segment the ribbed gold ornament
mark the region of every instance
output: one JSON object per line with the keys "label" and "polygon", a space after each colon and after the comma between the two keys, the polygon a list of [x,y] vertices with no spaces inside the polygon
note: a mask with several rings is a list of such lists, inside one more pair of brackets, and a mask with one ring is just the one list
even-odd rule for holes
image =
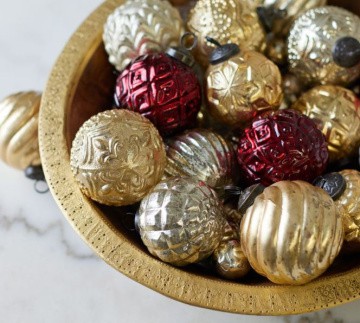
{"label": "ribbed gold ornament", "polygon": [[125,110],[109,110],[98,114],[86,121],[77,133],[72,145],[71,154],[71,168],[84,194],[97,202],[108,205],[120,206],[133,204],[140,201],[161,179],[166,163],[166,157],[164,144],[157,130],[149,120],[139,114]]}
{"label": "ribbed gold ornament", "polygon": [[265,189],[263,193],[256,198],[254,205],[248,209],[241,223],[241,241],[243,250],[253,269],[273,282],[279,284],[301,285],[309,282],[322,274],[331,264],[340,251],[344,234],[342,217],[330,196],[323,190],[303,181],[281,181]]}
{"label": "ribbed gold ornament", "polygon": [[188,131],[181,135],[170,139],[166,142],[167,146],[167,165],[165,171],[165,176],[169,177],[174,176],[192,177],[203,181],[213,188],[220,188],[226,185],[232,184],[235,177],[235,167],[236,163],[233,149],[221,136],[214,132],[204,129],[197,129]]}
{"label": "ribbed gold ornament", "polygon": [[206,41],[205,37],[209,36],[215,39],[221,44],[232,43],[239,45],[242,50],[254,50],[262,52],[266,49],[265,33],[257,15],[256,10],[251,0],[244,0],[240,1],[234,0],[199,0],[191,11],[189,17],[187,24],[189,30],[194,33],[198,37],[199,43],[196,53],[196,57],[204,66],[208,66],[208,56],[215,46]]}
{"label": "ribbed gold ornament", "polygon": [[346,183],[346,187],[345,192],[341,195],[339,199],[335,201],[336,206],[341,210],[344,217],[345,240],[344,249],[347,251],[356,252],[360,252],[360,183],[360,172],[356,170],[344,170],[339,173],[344,177]]}
{"label": "ribbed gold ornament", "polygon": [[40,158],[38,140],[38,119],[41,97],[41,93],[32,91],[28,92],[21,92],[11,95],[0,102],[0,157],[4,162],[13,167],[19,169],[24,169],[31,165],[40,165]]}
{"label": "ribbed gold ornament", "polygon": [[226,222],[223,216],[223,210],[215,192],[203,182],[190,178],[175,177],[161,182],[142,200],[139,212],[139,226],[141,237],[149,252],[163,261],[178,266],[182,266],[201,261],[211,255],[220,243],[224,233]]}
{"label": "ribbed gold ornament", "polygon": [[259,113],[266,110],[279,108],[283,97],[281,75],[278,67],[263,55],[253,51],[247,51],[236,55],[225,61],[219,64],[209,66],[206,74],[207,86],[207,97],[211,114],[220,121],[230,126],[242,126],[254,118]]}
{"label": "ribbed gold ornament", "polygon": [[168,1],[154,0],[129,0],[124,4],[117,8],[108,18],[104,28],[103,38],[106,50],[109,55],[109,60],[116,68],[119,71],[123,70],[132,60],[139,56],[152,52],[158,52],[163,51],[171,46],[179,46],[180,39],[184,32],[184,24],[177,9],[173,8]]}
{"label": "ribbed gold ornament", "polygon": [[330,159],[334,161],[354,154],[359,147],[360,143],[360,101],[352,91],[338,86],[319,86],[312,89],[301,96],[299,100],[292,105],[292,108],[299,111],[313,119],[325,136],[328,144]]}
{"label": "ribbed gold ornament", "polygon": [[290,68],[290,72],[300,78],[304,84],[311,85],[323,84],[346,85],[353,81],[360,76],[360,64],[350,68],[341,67],[334,62],[333,55],[333,49],[336,42],[341,38],[350,36],[360,41],[360,18],[354,14],[344,9],[330,6],[326,6],[309,10],[298,18],[294,23],[290,31],[288,41],[288,57]]}

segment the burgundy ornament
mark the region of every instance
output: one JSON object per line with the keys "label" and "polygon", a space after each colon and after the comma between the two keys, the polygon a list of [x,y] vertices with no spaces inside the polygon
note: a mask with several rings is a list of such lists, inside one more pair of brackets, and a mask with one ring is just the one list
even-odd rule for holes
{"label": "burgundy ornament", "polygon": [[158,129],[162,135],[169,135],[195,126],[198,112],[201,106],[201,89],[199,81],[195,73],[191,67],[174,58],[171,57],[164,53],[156,53],[138,57],[122,71],[117,80],[115,98],[119,107],[128,109],[141,114],[149,119]]}
{"label": "burgundy ornament", "polygon": [[256,118],[249,127],[245,129],[243,135],[239,138],[238,153],[238,159],[241,170],[251,184],[259,182],[266,186],[279,181],[286,180],[301,180],[312,182],[315,178],[323,173],[327,165],[329,155],[326,141],[321,131],[317,129],[316,124],[308,117],[293,110],[282,110],[278,111],[265,113]]}

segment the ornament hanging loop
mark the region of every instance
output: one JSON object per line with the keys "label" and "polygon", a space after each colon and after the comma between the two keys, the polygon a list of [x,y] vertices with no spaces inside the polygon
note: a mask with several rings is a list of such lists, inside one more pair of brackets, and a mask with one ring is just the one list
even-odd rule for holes
{"label": "ornament hanging loop", "polygon": [[198,43],[198,38],[194,33],[190,32],[187,32],[183,34],[180,40],[181,47],[185,48],[186,50],[191,51],[197,47]]}
{"label": "ornament hanging loop", "polygon": [[190,67],[192,67],[196,64],[194,57],[192,56],[190,51],[194,49],[197,45],[198,44],[198,40],[197,36],[193,33],[191,32],[187,32],[182,35],[180,42],[181,46],[175,47],[171,47],[166,50],[166,54],[171,57],[180,61]]}

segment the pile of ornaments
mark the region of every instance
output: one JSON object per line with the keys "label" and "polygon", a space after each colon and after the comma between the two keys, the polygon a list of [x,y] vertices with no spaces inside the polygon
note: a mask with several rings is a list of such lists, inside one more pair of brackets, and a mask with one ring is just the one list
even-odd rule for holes
{"label": "pile of ornaments", "polygon": [[[355,169],[342,169],[343,161],[354,156],[360,147],[360,102],[351,88],[360,77],[360,18],[342,8],[326,6],[326,0],[199,0],[185,17],[168,2],[160,0],[129,0],[110,15],[105,25],[103,37],[106,51],[118,74],[114,88],[115,106],[89,119],[78,131],[71,148],[71,167],[83,193],[98,203],[115,206],[139,205],[135,220],[141,239],[152,255],[172,265],[181,266],[207,261],[223,278],[240,280],[252,269],[275,283],[300,285],[315,279],[326,271],[340,252],[360,252],[360,173]],[[342,171],[329,173],[329,165]]]}

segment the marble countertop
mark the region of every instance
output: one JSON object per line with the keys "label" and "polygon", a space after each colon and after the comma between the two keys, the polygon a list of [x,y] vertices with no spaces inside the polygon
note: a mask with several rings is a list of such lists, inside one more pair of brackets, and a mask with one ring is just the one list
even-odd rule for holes
{"label": "marble countertop", "polygon": [[[330,311],[290,317],[255,317],[236,315],[195,308],[169,299],[144,287],[120,274],[96,257],[93,253],[72,229],[58,209],[50,193],[42,195],[35,192],[32,182],[26,179],[22,173],[0,164],[0,322],[25,322],[29,323],[50,322],[54,323],[61,322],[102,322],[106,323],[119,322],[175,322],[246,322],[250,323],[255,322],[360,322],[360,301],[339,307]],[[15,1],[2,1],[0,5],[0,38],[1,42],[0,59],[0,97],[22,90],[34,89],[39,90],[43,89],[48,75],[55,60],[69,37],[76,28],[101,1],[97,0],[58,1],[52,0],[19,0]]]}

